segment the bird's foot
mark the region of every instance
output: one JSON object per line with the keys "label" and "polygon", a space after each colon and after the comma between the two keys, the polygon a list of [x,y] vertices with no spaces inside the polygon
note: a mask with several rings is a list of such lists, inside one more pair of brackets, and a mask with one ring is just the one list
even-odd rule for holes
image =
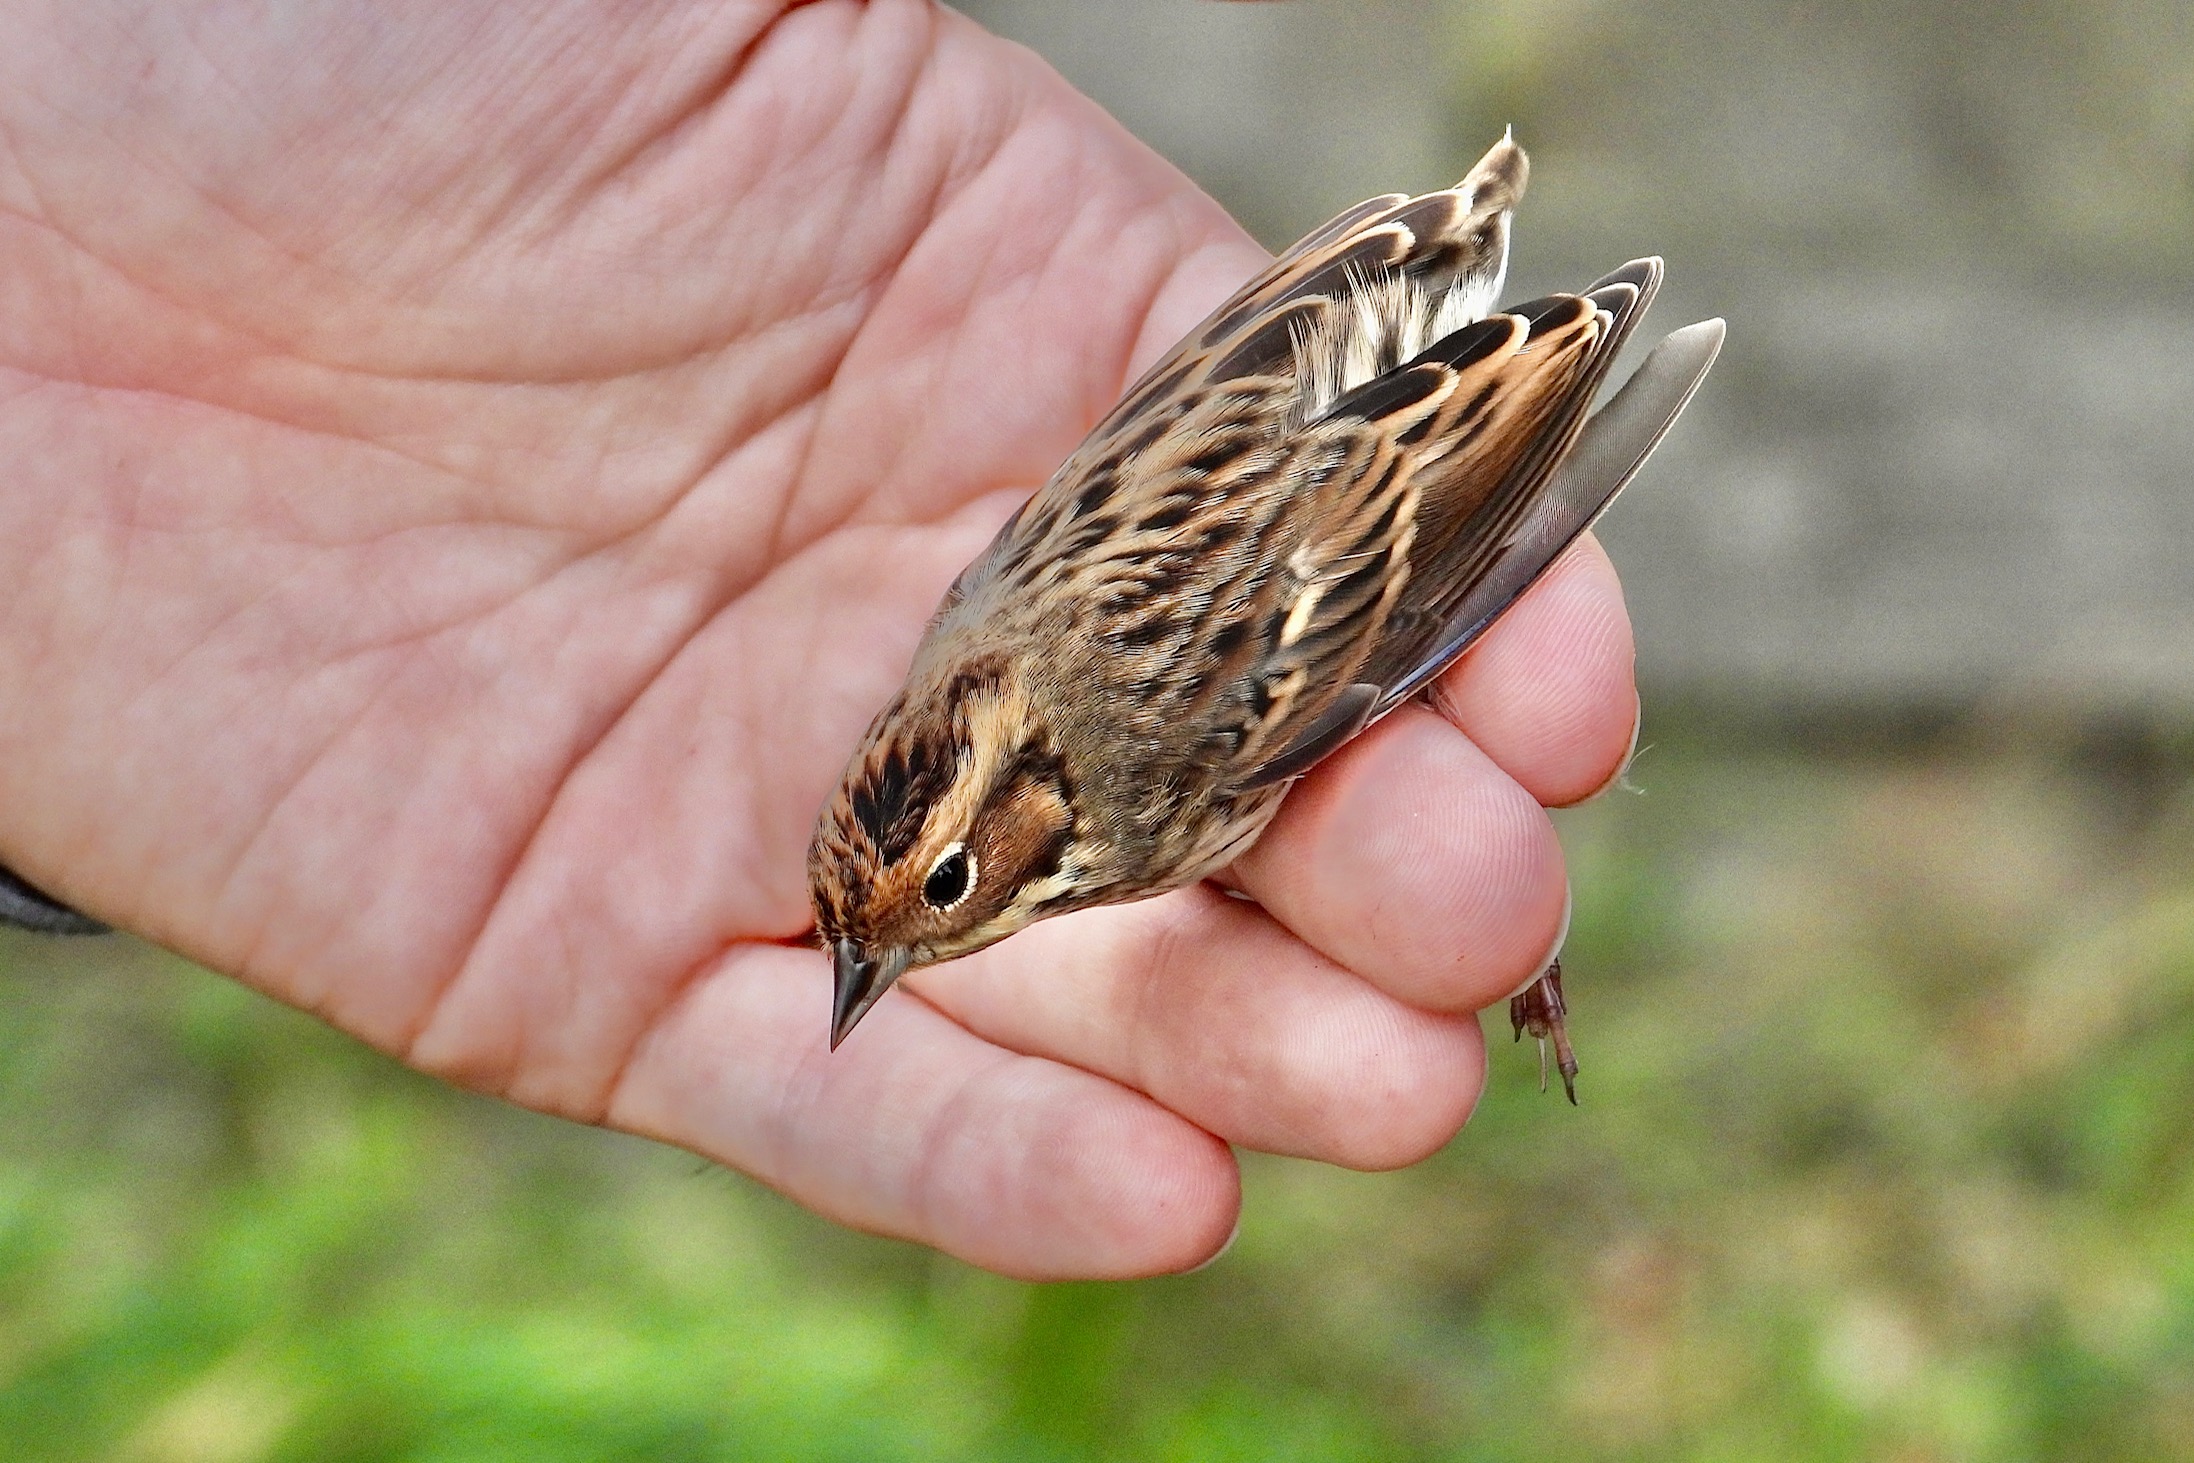
{"label": "bird's foot", "polygon": [[1510,1015],[1516,1040],[1528,1032],[1536,1039],[1539,1049],[1541,1091],[1547,1087],[1547,1042],[1553,1041],[1557,1066],[1570,1102],[1576,1104],[1575,1081],[1578,1065],[1566,1031],[1567,1009],[1562,987],[1560,962],[1556,959],[1539,979],[1510,1001]]}

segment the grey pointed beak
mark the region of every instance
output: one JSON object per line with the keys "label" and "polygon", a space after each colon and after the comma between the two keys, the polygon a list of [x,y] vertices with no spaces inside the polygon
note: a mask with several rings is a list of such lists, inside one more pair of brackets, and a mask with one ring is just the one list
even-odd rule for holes
{"label": "grey pointed beak", "polygon": [[907,969],[912,953],[901,949],[870,950],[852,939],[840,938],[834,942],[835,986],[830,1045],[834,1051],[866,1013]]}

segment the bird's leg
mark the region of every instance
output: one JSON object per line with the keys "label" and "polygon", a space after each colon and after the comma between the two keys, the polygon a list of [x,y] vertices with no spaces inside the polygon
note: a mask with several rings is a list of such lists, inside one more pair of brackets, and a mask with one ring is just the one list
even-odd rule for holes
{"label": "bird's leg", "polygon": [[1566,1003],[1562,989],[1560,961],[1556,959],[1536,982],[1510,1001],[1510,1014],[1516,1040],[1528,1031],[1536,1039],[1539,1049],[1541,1091],[1547,1084],[1546,1046],[1550,1036],[1554,1044],[1557,1066],[1570,1102],[1576,1105],[1575,1082],[1578,1065],[1566,1031]]}

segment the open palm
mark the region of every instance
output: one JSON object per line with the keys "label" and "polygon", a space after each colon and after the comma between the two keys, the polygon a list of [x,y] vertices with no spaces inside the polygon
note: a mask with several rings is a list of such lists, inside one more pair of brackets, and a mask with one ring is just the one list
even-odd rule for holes
{"label": "open palm", "polygon": [[1444,1142],[1468,1115],[1484,1066],[1473,1011],[1524,983],[1559,935],[1566,885],[1542,805],[1583,797],[1619,766],[1635,722],[1628,630],[1607,561],[1584,543],[1445,681],[1443,708],[1400,713],[1306,781],[1235,880],[1253,903],[1208,888],[1053,921],[972,959],[920,973],[829,1056],[830,972],[809,947],[803,856],[814,813],[952,575],[1143,364],[1263,259],[1212,203],[1029,56],[922,0],[576,6],[339,0],[282,9],[194,0],[161,6],[0,4],[0,741],[0,858],[67,900],[306,1008],[421,1067],[538,1108],[656,1135],[743,1168],[827,1214],[1023,1275],[1131,1274],[1193,1265],[1225,1241],[1239,1198],[1228,1142],[1369,1167],[1408,1162]]}

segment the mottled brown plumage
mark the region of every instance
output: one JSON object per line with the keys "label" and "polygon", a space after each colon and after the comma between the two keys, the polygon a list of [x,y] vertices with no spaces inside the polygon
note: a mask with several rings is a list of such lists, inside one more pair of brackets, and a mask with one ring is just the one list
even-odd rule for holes
{"label": "mottled brown plumage", "polygon": [[1367,200],[1312,234],[1238,292],[1142,378],[952,587],[919,649],[903,689],[877,717],[820,820],[809,862],[819,932],[837,960],[834,1044],[904,969],[972,952],[1051,914],[1159,893],[1203,878],[1242,853],[1266,826],[1292,780],[1432,680],[1595,518],[1667,428],[1712,359],[1720,323],[1679,331],[1600,418],[1568,469],[1593,394],[1660,283],[1660,261],[1636,260],[1586,289],[1492,312],[1505,269],[1510,215],[1527,181],[1524,152],[1506,137],[1452,190]]}

